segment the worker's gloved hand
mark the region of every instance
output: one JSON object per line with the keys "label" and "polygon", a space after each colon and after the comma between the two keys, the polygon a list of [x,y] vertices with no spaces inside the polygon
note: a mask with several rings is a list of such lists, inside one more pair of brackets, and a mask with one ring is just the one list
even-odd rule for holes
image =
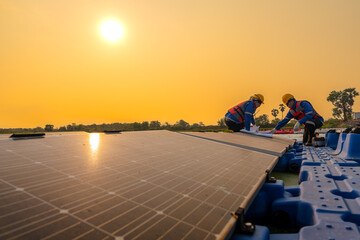
{"label": "worker's gloved hand", "polygon": [[299,120],[295,125],[294,127],[294,131],[298,131],[300,126]]}
{"label": "worker's gloved hand", "polygon": [[275,127],[274,129],[273,129],[268,133],[270,134],[274,134],[276,131]]}

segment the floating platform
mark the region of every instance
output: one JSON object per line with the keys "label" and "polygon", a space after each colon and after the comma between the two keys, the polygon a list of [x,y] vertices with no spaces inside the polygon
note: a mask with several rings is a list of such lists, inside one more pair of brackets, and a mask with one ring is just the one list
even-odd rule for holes
{"label": "floating platform", "polygon": [[[292,156],[284,157],[278,162],[282,164],[281,170],[288,171],[299,171],[299,185],[295,186],[285,187],[283,182],[279,180],[275,183],[266,183],[261,190],[246,215],[245,220],[257,224],[258,233],[251,235],[235,234],[231,240],[258,239],[270,240],[295,239],[360,239],[360,169],[359,158],[360,134],[350,133],[331,133],[326,135],[326,142],[327,146],[318,148],[301,146],[295,147],[296,151]],[[280,226],[283,231],[293,233],[270,233],[269,227]],[[290,164],[297,164],[299,168],[295,168]]]}

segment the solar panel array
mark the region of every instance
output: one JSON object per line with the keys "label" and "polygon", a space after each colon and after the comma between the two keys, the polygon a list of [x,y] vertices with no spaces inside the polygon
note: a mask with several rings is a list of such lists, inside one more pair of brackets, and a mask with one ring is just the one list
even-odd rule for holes
{"label": "solar panel array", "polygon": [[232,214],[240,207],[246,208],[264,181],[265,171],[272,168],[277,160],[276,156],[167,131],[147,131],[145,132],[126,132],[119,134],[82,133],[53,135],[38,139],[21,140],[1,139],[0,144],[0,239],[169,239],[218,239],[224,237],[234,221]]}
{"label": "solar panel array", "polygon": [[220,133],[212,132],[187,132],[182,134],[184,134],[197,137],[222,143],[236,146],[254,151],[261,152],[272,155],[277,156],[282,156],[285,152],[288,147],[294,144],[294,140],[282,138],[281,137],[267,138],[250,134],[242,133],[230,133],[218,132]]}

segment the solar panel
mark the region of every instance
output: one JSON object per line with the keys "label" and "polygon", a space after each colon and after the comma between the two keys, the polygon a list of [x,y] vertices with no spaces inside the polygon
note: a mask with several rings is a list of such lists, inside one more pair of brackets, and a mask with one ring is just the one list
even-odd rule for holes
{"label": "solar panel", "polygon": [[0,134],[0,140],[9,138],[11,135],[12,134]]}
{"label": "solar panel", "polygon": [[235,146],[247,149],[254,151],[260,152],[276,156],[282,156],[290,145],[293,145],[295,141],[293,140],[278,137],[274,138],[267,138],[250,134],[242,133],[230,133],[218,132],[220,133],[212,132],[187,132],[183,134],[200,138],[204,139],[218,142]]}
{"label": "solar panel", "polygon": [[277,160],[275,156],[167,131],[148,131],[144,132],[124,132],[120,134],[79,133],[48,136],[40,139],[18,140],[9,139],[0,141],[0,239],[29,239],[217,239],[224,238],[235,222],[235,218],[230,214],[240,208],[246,209],[265,180],[267,170],[272,169]]}

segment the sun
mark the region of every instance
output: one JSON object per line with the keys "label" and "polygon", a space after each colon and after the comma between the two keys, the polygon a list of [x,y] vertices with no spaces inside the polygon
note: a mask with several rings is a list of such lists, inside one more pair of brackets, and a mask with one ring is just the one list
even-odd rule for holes
{"label": "sun", "polygon": [[111,42],[115,42],[122,38],[124,34],[124,30],[122,26],[118,21],[114,20],[105,20],[101,25],[100,32],[101,30],[101,35],[107,40]]}

